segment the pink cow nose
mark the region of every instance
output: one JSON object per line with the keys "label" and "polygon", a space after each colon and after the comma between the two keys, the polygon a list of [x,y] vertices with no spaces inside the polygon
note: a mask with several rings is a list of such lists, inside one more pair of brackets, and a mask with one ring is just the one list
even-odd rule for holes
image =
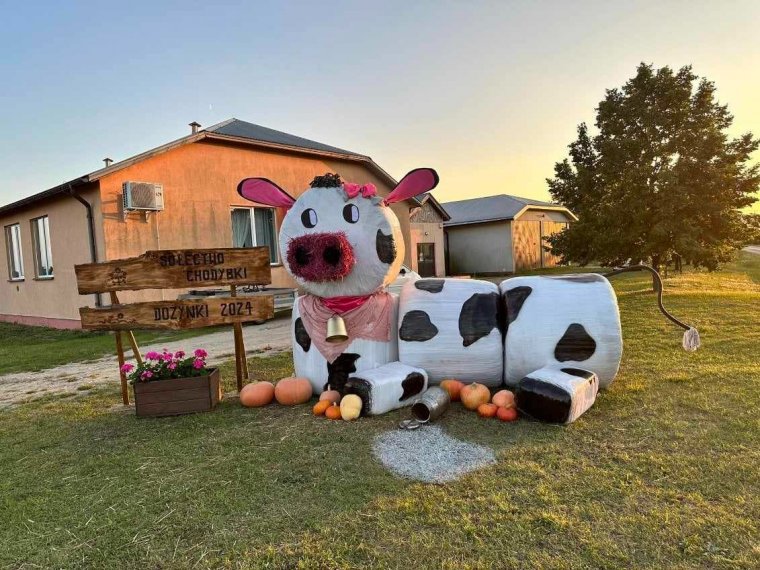
{"label": "pink cow nose", "polygon": [[305,235],[291,239],[288,246],[287,257],[291,272],[296,276],[307,281],[333,281],[346,277],[351,271],[355,262],[354,251],[344,232],[337,233],[320,233]]}

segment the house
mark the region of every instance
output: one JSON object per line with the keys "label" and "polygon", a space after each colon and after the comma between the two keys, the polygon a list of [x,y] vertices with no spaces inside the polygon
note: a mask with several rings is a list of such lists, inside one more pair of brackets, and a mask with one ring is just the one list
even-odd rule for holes
{"label": "house", "polygon": [[[381,197],[388,194],[397,182],[368,156],[238,120],[230,119],[205,129],[192,122],[189,135],[116,163],[106,158],[104,167],[24,199],[0,207],[0,225],[3,229],[7,263],[0,263],[0,320],[65,328],[79,328],[79,307],[96,305],[97,296],[78,296],[74,268],[75,264],[135,257],[149,250],[228,247],[270,246],[273,287],[295,287],[281,263],[276,239],[285,210],[257,207],[239,196],[235,189],[242,178],[257,176],[269,178],[296,197],[307,188],[314,177],[329,172],[339,173],[344,180],[375,184]],[[165,209],[150,213],[125,211],[123,191],[124,183],[147,183],[161,184]],[[145,291],[121,293],[121,302],[172,299],[185,291]],[[399,219],[406,242],[411,244],[409,210],[421,206],[415,198],[392,206]],[[405,262],[409,266],[412,258],[409,250]]]}
{"label": "house", "polygon": [[443,277],[445,273],[445,248],[443,224],[451,218],[438,201],[429,192],[416,196],[420,205],[411,209],[410,216],[410,224],[411,238],[408,242],[411,256],[411,268],[423,277]]}
{"label": "house", "polygon": [[556,204],[503,194],[444,203],[443,207],[451,218],[443,223],[447,248],[448,274],[501,274],[545,267],[554,267],[559,259],[543,249],[546,237],[565,228],[570,222],[578,220],[569,209]]}

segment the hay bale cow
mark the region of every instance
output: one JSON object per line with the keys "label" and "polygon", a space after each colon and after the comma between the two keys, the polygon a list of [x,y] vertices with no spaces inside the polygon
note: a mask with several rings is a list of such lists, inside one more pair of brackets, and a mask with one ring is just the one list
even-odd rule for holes
{"label": "hay bale cow", "polygon": [[[483,280],[427,279],[405,284],[400,300],[383,289],[398,276],[405,250],[399,221],[388,205],[433,189],[439,180],[433,169],[418,169],[408,173],[385,199],[377,196],[374,186],[343,183],[337,174],[317,177],[297,201],[270,180],[252,177],[239,183],[238,192],[252,202],[287,209],[278,238],[285,268],[306,292],[294,304],[292,333],[296,374],[308,378],[317,394],[328,388],[361,395],[364,414],[377,414],[410,404],[429,384],[451,377],[498,387],[505,380],[525,403],[523,410],[545,421],[571,422],[593,403],[598,388],[607,386],[616,375],[623,350],[616,296],[606,278],[623,271],[648,270],[659,280],[659,275],[648,266],[632,266],[601,275],[591,274],[550,277],[517,277],[503,282],[500,288]],[[660,285],[658,306],[668,319],[685,329],[683,347],[691,351],[699,345],[698,332],[664,310]],[[340,343],[327,341],[327,322],[336,315],[343,317],[348,338]]]}
{"label": "hay bale cow", "polygon": [[[316,394],[330,388],[344,393],[354,391],[361,395],[366,406],[362,413],[379,413],[408,404],[427,387],[427,377],[413,367],[394,367],[395,381],[385,373],[376,378],[371,374],[360,374],[398,360],[398,298],[383,289],[398,276],[405,254],[404,240],[398,218],[388,206],[433,189],[439,183],[435,170],[422,168],[409,172],[385,199],[377,195],[375,186],[343,183],[338,175],[330,174],[314,178],[310,188],[296,200],[272,181],[261,178],[247,178],[238,185],[239,194],[250,201],[287,210],[279,233],[279,244],[285,268],[306,293],[297,299],[292,313],[295,374],[309,379]],[[326,341],[328,320],[338,314],[345,322],[348,338],[343,342]],[[347,385],[350,375],[357,375],[357,381]]]}

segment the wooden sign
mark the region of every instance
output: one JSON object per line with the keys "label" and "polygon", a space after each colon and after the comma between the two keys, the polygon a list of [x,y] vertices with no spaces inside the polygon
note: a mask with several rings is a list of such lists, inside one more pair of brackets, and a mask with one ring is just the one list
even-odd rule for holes
{"label": "wooden sign", "polygon": [[80,308],[82,327],[88,330],[111,330],[116,331],[138,329],[179,329],[198,328],[216,325],[268,320],[274,317],[274,298],[270,295],[256,296],[228,297],[207,297],[199,299],[147,302],[118,305],[102,308]]}
{"label": "wooden sign", "polygon": [[75,266],[79,293],[84,294],[147,289],[181,289],[213,286],[264,285],[271,283],[271,273],[269,247],[262,246],[250,248],[229,248],[149,251],[139,257]]}

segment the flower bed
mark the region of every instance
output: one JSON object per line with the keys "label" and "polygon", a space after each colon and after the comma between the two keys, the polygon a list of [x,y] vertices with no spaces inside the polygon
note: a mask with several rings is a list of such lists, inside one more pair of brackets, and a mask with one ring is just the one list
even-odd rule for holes
{"label": "flower bed", "polygon": [[141,417],[154,417],[185,414],[212,410],[222,397],[218,369],[206,366],[207,352],[202,349],[196,349],[189,357],[183,350],[172,353],[165,349],[162,353],[154,352],[146,352],[144,363],[136,367],[126,363],[122,368],[133,385],[136,414]]}

